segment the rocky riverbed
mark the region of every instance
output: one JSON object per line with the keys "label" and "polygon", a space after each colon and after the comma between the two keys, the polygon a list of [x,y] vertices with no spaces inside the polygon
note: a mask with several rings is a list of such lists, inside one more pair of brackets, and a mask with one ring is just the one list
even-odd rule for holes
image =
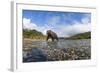
{"label": "rocky riverbed", "polygon": [[68,40],[66,41],[62,40],[58,42],[52,42],[38,41],[24,42],[23,47],[23,62],[37,62],[52,61],[57,61],[72,60],[84,60],[91,59],[91,51],[90,40]]}

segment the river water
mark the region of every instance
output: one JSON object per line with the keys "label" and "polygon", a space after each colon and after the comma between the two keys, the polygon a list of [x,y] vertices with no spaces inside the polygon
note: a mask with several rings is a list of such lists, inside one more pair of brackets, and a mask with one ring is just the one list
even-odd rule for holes
{"label": "river water", "polygon": [[23,50],[23,62],[36,62],[51,61],[58,61],[62,60],[60,61],[67,60],[84,60],[91,59],[91,40],[89,39],[73,40],[67,40],[61,39],[57,42],[58,41],[53,42],[41,41],[32,41],[31,43],[23,44],[25,45],[23,49],[26,49],[26,47],[29,49],[31,50]]}

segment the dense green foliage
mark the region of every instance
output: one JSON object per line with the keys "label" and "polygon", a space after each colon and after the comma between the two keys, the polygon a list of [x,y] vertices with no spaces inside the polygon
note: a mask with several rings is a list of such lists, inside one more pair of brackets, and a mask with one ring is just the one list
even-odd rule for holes
{"label": "dense green foliage", "polygon": [[23,37],[26,38],[39,39],[42,37],[44,37],[44,35],[40,32],[34,29],[34,30],[23,29]]}
{"label": "dense green foliage", "polygon": [[90,39],[91,37],[91,32],[87,32],[83,33],[77,34],[66,39]]}

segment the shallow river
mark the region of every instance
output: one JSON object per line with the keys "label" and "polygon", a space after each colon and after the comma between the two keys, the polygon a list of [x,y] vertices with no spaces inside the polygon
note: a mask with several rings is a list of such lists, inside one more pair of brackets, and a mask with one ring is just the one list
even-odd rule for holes
{"label": "shallow river", "polygon": [[[83,60],[90,59],[91,57],[91,43],[90,39],[74,40],[67,40],[61,39],[61,40],[53,42],[39,41],[33,41],[30,43],[25,44],[24,43],[23,53],[23,62],[35,62],[48,61],[52,61],[67,60]],[[26,49],[26,48],[30,50],[25,50],[24,49]]]}

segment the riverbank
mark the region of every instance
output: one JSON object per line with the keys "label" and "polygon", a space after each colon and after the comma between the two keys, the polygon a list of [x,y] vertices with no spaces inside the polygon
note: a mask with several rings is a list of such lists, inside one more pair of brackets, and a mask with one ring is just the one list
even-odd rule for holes
{"label": "riverbank", "polygon": [[24,38],[23,41],[45,41],[47,39],[36,39],[28,38]]}

